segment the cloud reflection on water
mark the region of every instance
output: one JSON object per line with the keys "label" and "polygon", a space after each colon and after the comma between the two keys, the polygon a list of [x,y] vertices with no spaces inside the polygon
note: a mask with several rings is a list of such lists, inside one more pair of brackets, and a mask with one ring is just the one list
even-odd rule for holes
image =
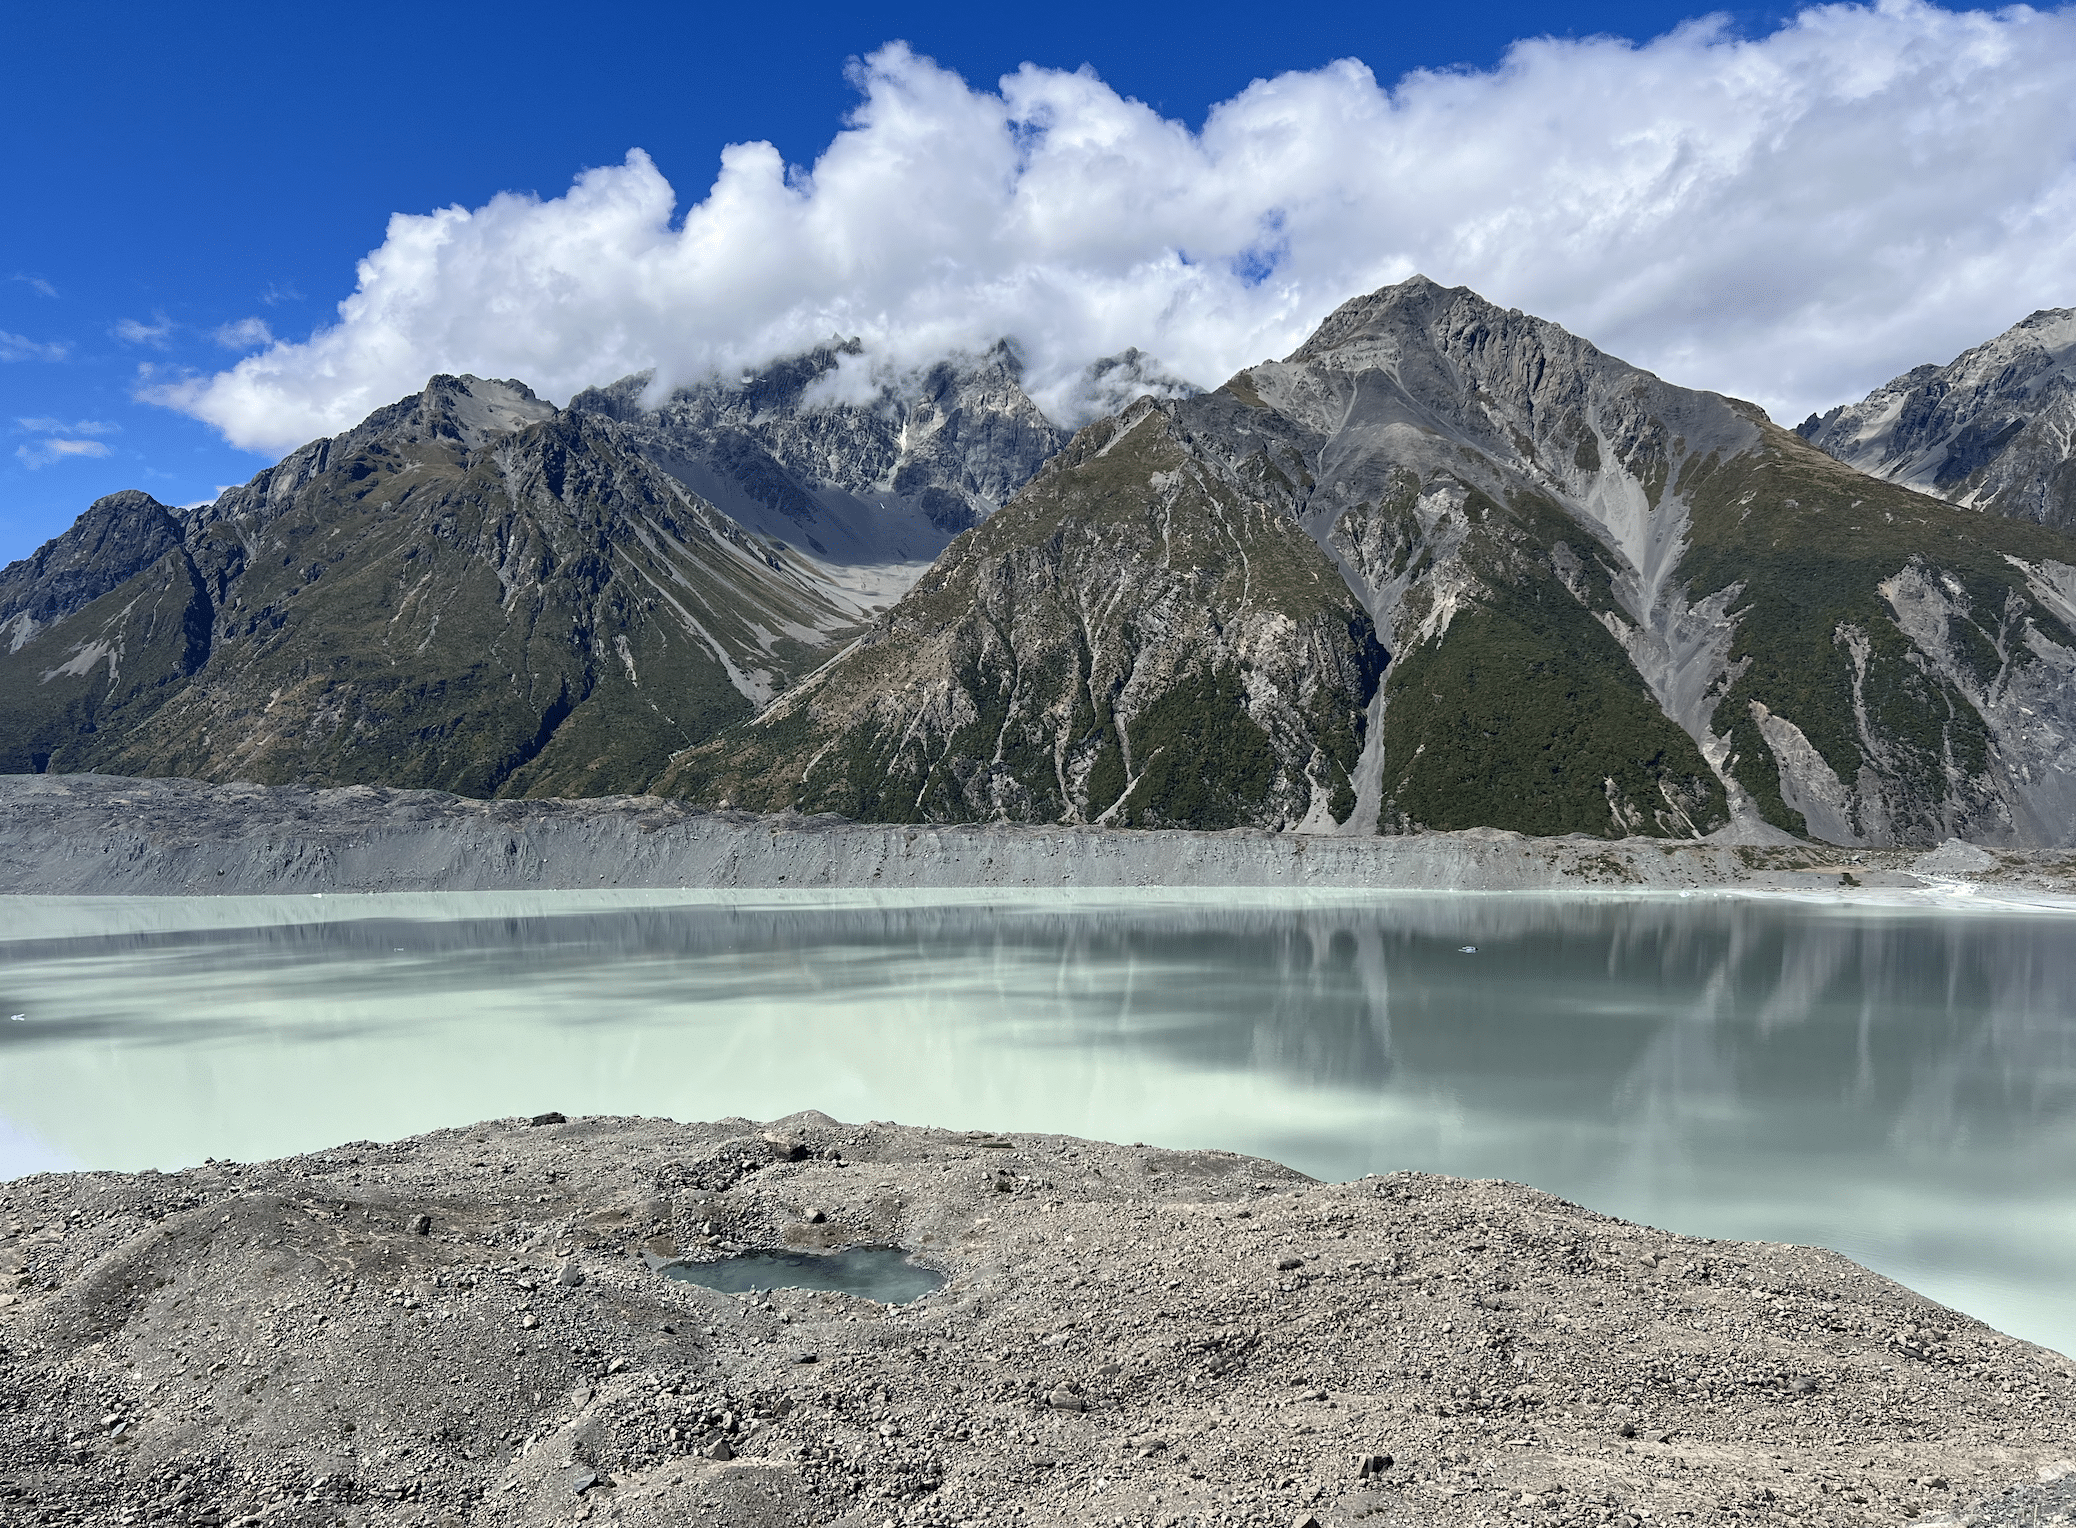
{"label": "cloud reflection on water", "polygon": [[2042,1341],[2076,1347],[2076,1323],[2055,1309],[2060,1274],[2076,1251],[2076,943],[2058,917],[1842,909],[1740,899],[1573,900],[1517,894],[1215,904],[1022,900],[980,905],[585,905],[581,899],[339,899],[297,922],[273,906],[262,919],[141,901],[14,920],[23,937],[0,941],[0,1000],[31,1019],[0,1027],[0,1170],[26,1170],[56,1153],[87,1166],[172,1166],[208,1155],[254,1157],[552,1107],[585,1112],[767,1117],[800,1108],[959,1126],[1036,1129],[1257,1151],[1332,1178],[1406,1167],[1525,1180],[1596,1208],[1700,1234],[1822,1241]]}

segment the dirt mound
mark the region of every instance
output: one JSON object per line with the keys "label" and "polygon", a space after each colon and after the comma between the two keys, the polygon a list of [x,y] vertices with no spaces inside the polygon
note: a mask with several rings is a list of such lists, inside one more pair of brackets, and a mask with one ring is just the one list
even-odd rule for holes
{"label": "dirt mound", "polygon": [[[1324,1185],[1262,1160],[1028,1135],[979,1136],[805,1115],[771,1125],[608,1119],[506,1121],[252,1166],[216,1163],[178,1173],[44,1175],[0,1187],[0,1445],[0,1520],[10,1523],[624,1525],[1277,1524],[1895,1523],[1994,1502],[1997,1516],[2053,1506],[2076,1415],[2071,1366],[1821,1250],[1689,1239],[1614,1220],[1518,1186],[1407,1174]],[[949,1275],[944,1289],[904,1307],[827,1292],[719,1293],[656,1273],[664,1258],[896,1244]]]}

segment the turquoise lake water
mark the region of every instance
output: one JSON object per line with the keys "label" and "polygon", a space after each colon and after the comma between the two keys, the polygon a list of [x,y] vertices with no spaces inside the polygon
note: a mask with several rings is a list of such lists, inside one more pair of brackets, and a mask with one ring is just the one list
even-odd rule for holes
{"label": "turquoise lake water", "polygon": [[0,1177],[53,1168],[172,1168],[215,1156],[246,1160],[546,1109],[704,1119],[820,1109],[837,1117],[1231,1148],[1335,1179],[1406,1168],[1524,1181],[1594,1208],[1685,1233],[1825,1244],[2014,1333],[2076,1352],[2076,920],[2066,914],[1891,908],[1708,896],[1584,899],[1522,893],[1313,897],[1152,893],[965,899],[573,893],[193,899],[0,899]]}

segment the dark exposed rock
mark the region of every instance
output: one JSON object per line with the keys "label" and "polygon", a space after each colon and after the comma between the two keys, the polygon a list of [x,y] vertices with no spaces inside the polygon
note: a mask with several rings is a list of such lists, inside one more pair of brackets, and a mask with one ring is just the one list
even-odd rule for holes
{"label": "dark exposed rock", "polygon": [[1806,419],[1797,432],[1828,453],[1865,472],[1971,508],[2076,532],[2076,309],[2045,309],[2034,313],[1995,339],[1970,349],[1948,365],[1923,364],[1877,388],[1859,403]]}

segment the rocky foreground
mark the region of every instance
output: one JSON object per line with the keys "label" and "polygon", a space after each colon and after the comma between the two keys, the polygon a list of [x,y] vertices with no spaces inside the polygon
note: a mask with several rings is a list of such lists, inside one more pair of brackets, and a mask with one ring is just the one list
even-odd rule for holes
{"label": "rocky foreground", "polygon": [[[980,1136],[803,1114],[771,1125],[626,1119],[509,1120],[262,1164],[36,1177],[1,1185],[0,1520],[13,1523],[633,1525],[1268,1524],[1837,1524],[2046,1520],[2069,1507],[2076,1386],[2069,1359],[2003,1336],[1825,1251],[1681,1237],[1618,1221],[1515,1185],[1406,1174],[1326,1185],[1259,1159],[1026,1135]],[[830,1293],[718,1294],[657,1274],[662,1258],[900,1244],[949,1275],[943,1290],[903,1308]]]}
{"label": "rocky foreground", "polygon": [[2076,850],[1992,850],[1955,842],[1933,849],[1873,850],[1807,844],[1529,836],[1496,830],[1351,837],[1291,833],[863,824],[837,818],[708,811],[656,797],[481,801],[443,793],[362,786],[326,789],[97,776],[0,775],[0,895],[165,895],[653,888],[790,889],[1124,888],[1150,886],[1453,890],[1718,889],[1892,893],[1971,884],[2038,899],[2076,897]]}

